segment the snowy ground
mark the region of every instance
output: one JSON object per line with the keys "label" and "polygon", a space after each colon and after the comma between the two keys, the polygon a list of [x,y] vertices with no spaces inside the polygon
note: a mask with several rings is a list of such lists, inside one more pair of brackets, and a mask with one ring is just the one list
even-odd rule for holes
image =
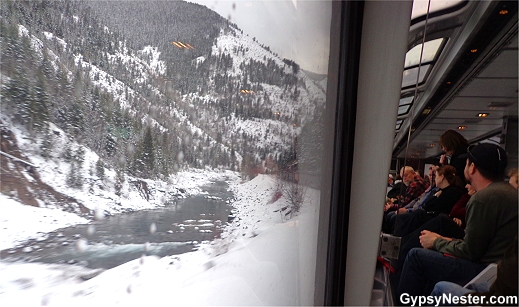
{"label": "snowy ground", "polygon": [[[236,198],[233,205],[237,210],[237,219],[222,233],[222,238],[205,245],[195,252],[161,258],[150,256],[137,259],[103,272],[92,278],[96,271],[73,265],[55,265],[0,261],[0,302],[2,306],[93,306],[97,304],[104,306],[133,306],[156,305],[160,306],[241,305],[313,305],[313,291],[319,203],[319,192],[307,188],[304,204],[299,215],[286,222],[276,210],[286,205],[284,197],[271,203],[276,183],[271,177],[262,174],[250,181],[244,182],[236,175],[231,177],[228,172],[219,174],[228,180]],[[12,247],[23,239],[44,237],[46,232],[72,224],[85,223],[84,219],[57,209],[25,207],[1,194],[0,219],[0,249]],[[214,179],[218,174],[198,172],[181,172],[182,182],[192,187],[201,185],[210,177]]]}

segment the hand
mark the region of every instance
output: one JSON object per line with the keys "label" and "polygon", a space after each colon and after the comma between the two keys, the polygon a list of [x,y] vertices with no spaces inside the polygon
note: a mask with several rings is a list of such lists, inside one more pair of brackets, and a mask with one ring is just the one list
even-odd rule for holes
{"label": "hand", "polygon": [[453,218],[453,220],[460,228],[462,225],[462,221],[461,220],[457,218]]}
{"label": "hand", "polygon": [[441,155],[439,162],[439,163],[443,165],[446,164],[447,160],[446,154],[442,154],[444,155]]}
{"label": "hand", "polygon": [[435,197],[439,197],[442,193],[442,190],[440,190],[434,194]]}
{"label": "hand", "polygon": [[439,234],[426,230],[422,230],[419,239],[421,244],[423,248],[428,249],[432,249],[434,245],[434,241],[438,238],[442,238],[441,237]]}
{"label": "hand", "polygon": [[405,208],[400,208],[397,210],[397,214],[403,214],[407,213],[407,209]]}
{"label": "hand", "polygon": [[440,166],[434,165],[433,165],[429,167],[429,175],[432,179],[432,177],[439,167]]}

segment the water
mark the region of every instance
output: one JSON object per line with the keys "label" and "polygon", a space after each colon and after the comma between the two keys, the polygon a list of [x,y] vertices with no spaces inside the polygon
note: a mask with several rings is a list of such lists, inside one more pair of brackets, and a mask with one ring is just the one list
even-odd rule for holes
{"label": "water", "polygon": [[160,257],[185,253],[195,250],[200,242],[214,240],[221,232],[221,226],[225,224],[232,209],[228,204],[228,200],[232,197],[225,182],[218,181],[202,187],[209,194],[189,197],[185,199],[174,201],[165,207],[158,209],[138,211],[131,213],[120,214],[87,224],[64,228],[52,232],[43,240],[30,240],[14,249],[10,249],[1,251],[1,259],[6,260],[15,260],[34,261],[48,263],[77,263],[90,268],[101,268],[108,269],[145,255],[156,255]]}

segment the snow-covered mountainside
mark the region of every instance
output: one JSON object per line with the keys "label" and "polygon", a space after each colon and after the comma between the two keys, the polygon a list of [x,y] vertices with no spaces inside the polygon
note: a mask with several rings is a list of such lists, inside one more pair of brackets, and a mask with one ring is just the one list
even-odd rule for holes
{"label": "snow-covered mountainside", "polygon": [[[85,213],[97,206],[108,212],[116,212],[117,204],[126,193],[147,193],[131,186],[148,186],[150,191],[161,191],[174,195],[182,194],[178,189],[169,190],[168,183],[178,170],[190,167],[240,171],[247,177],[286,168],[306,155],[303,151],[314,152],[321,147],[318,129],[325,98],[324,84],[289,59],[281,59],[268,48],[207,8],[195,4],[173,1],[160,3],[107,1],[103,2],[36,1],[22,2],[1,2],[1,40],[4,47],[0,75],[2,82],[2,137],[11,134],[18,142],[19,150],[3,146],[2,151],[36,165],[42,181],[57,192],[73,198],[78,193],[95,194],[106,202],[94,197],[91,203],[77,204],[76,211]],[[164,196],[155,197],[152,192],[145,197],[147,203],[156,205],[162,203]],[[33,193],[32,205],[38,198],[37,193]],[[23,171],[17,171],[17,177],[24,178]]]}

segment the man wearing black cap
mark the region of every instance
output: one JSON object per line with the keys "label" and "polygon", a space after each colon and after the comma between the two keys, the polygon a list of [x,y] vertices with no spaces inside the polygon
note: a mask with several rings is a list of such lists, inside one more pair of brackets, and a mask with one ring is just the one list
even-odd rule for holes
{"label": "man wearing black cap", "polygon": [[467,153],[462,156],[467,159],[464,171],[465,178],[477,192],[471,198],[467,205],[465,237],[461,240],[444,237],[439,234],[425,230],[421,233],[420,242],[424,248],[414,248],[407,255],[398,287],[398,297],[403,305],[410,302],[406,299],[412,296],[430,294],[436,282],[443,281],[449,281],[463,285],[472,279],[490,263],[497,263],[503,256],[506,248],[514,239],[518,230],[518,197],[517,190],[504,181],[504,173],[507,163],[507,156],[504,150],[495,144],[484,143],[469,148]]}

